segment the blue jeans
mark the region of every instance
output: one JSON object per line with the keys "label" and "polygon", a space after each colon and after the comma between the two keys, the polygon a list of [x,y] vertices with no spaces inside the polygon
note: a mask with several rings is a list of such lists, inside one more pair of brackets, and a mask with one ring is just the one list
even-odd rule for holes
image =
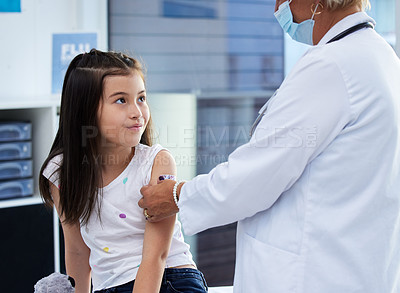
{"label": "blue jeans", "polygon": [[[199,270],[188,268],[169,268],[165,269],[161,284],[160,293],[201,293],[208,292],[208,288],[205,279],[203,275]],[[132,293],[133,288],[134,284],[134,279],[133,281],[119,286],[97,291],[94,293]]]}

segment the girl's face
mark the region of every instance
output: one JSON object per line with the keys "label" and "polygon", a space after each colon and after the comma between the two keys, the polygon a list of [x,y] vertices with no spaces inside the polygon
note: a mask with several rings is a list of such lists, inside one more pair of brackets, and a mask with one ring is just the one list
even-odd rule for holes
{"label": "girl's face", "polygon": [[107,76],[104,81],[104,89],[102,98],[101,98],[97,115],[99,128],[99,132],[101,136],[101,147],[115,147],[132,148],[138,144],[150,118],[150,114],[146,99],[146,92],[144,83],[142,78],[136,71],[131,74],[126,76],[119,75],[113,76]]}

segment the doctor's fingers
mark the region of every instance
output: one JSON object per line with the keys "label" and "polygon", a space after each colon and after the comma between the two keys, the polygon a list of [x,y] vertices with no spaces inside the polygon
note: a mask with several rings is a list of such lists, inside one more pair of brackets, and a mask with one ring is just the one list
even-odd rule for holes
{"label": "doctor's fingers", "polygon": [[143,196],[139,201],[138,204],[140,208],[144,209],[145,207],[144,200]]}
{"label": "doctor's fingers", "polygon": [[163,218],[158,218],[160,217],[151,215],[148,219],[147,217],[147,221],[153,223],[161,221]]}
{"label": "doctor's fingers", "polygon": [[147,199],[151,194],[152,190],[151,185],[144,185],[140,190],[141,195],[142,193],[142,198],[139,200],[138,205],[142,208],[146,208],[148,204],[148,199]]}
{"label": "doctor's fingers", "polygon": [[154,202],[155,197],[154,192],[154,186],[148,185],[142,187],[140,191],[143,197],[138,201],[138,205],[143,209],[143,213],[148,221],[152,222],[156,222],[163,219],[159,217],[159,213],[157,210],[157,202]]}
{"label": "doctor's fingers", "polygon": [[[147,221],[153,222],[153,218],[155,218],[155,221],[157,221],[157,217],[156,217],[152,214],[151,210],[148,205],[145,197],[142,197],[138,202],[138,206],[144,210],[142,212]],[[144,188],[144,192],[146,195],[146,188]],[[142,187],[141,191],[142,193],[142,189],[143,189]],[[142,194],[143,196],[143,193]]]}
{"label": "doctor's fingers", "polygon": [[147,215],[148,213],[147,221],[151,222],[152,223],[161,221],[172,216],[175,216],[176,218],[176,213],[172,212],[173,213],[169,212],[160,211],[162,210],[156,211],[154,208],[154,214],[152,214],[151,210],[149,211],[148,212],[146,208]]}

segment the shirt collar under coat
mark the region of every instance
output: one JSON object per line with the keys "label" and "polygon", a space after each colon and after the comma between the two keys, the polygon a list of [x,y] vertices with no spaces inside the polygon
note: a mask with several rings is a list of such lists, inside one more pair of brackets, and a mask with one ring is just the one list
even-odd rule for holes
{"label": "shirt collar under coat", "polygon": [[324,45],[337,35],[349,28],[358,24],[365,22],[371,22],[375,26],[376,23],[374,19],[369,16],[364,12],[358,12],[348,16],[341,20],[332,27],[324,36],[317,45],[317,46]]}

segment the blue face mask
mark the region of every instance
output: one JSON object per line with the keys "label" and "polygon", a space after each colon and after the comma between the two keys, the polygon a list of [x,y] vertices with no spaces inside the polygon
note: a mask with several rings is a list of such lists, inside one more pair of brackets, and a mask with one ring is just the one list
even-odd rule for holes
{"label": "blue face mask", "polygon": [[298,24],[293,22],[293,16],[289,5],[292,0],[290,0],[281,4],[278,9],[274,14],[277,20],[281,26],[284,31],[289,34],[292,39],[299,42],[310,45],[313,45],[313,30],[315,22],[313,19],[318,6],[317,4],[311,18],[302,22]]}

